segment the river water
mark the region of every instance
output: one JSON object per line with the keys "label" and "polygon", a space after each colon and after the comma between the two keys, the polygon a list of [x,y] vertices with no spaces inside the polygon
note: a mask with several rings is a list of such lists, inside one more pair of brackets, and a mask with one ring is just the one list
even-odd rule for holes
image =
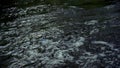
{"label": "river water", "polygon": [[[77,1],[72,1],[72,0],[69,2],[65,1],[53,0],[49,1],[49,0],[47,2],[43,0],[29,0],[31,1],[24,0],[20,0],[17,2],[13,1],[14,2],[11,1],[7,3],[5,2],[4,1],[2,5],[0,5],[1,10],[0,11],[0,63],[0,67],[3,68],[120,68],[120,8],[120,4],[117,3],[113,4],[107,4],[106,2],[100,1],[90,2],[88,3],[76,0]],[[12,4],[7,4],[10,3]]]}

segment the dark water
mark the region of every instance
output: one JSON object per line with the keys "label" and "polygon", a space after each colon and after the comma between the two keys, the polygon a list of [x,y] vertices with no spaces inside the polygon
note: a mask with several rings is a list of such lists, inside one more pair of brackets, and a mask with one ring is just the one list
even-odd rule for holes
{"label": "dark water", "polygon": [[83,0],[30,0],[17,0],[19,1],[13,0],[9,1],[7,0],[3,0],[5,1],[0,1],[0,9],[1,7],[0,14],[0,67],[3,68],[120,68],[120,14],[120,6],[119,1],[115,0]]}

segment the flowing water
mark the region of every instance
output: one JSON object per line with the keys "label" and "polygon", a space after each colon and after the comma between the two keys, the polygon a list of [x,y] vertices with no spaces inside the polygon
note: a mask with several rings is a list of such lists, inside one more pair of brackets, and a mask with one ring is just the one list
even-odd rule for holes
{"label": "flowing water", "polygon": [[86,1],[76,0],[65,0],[67,1],[61,0],[28,0],[8,1],[6,4],[5,0],[0,6],[1,10],[0,11],[0,67],[3,68],[120,68],[120,7],[119,9],[120,5],[119,3],[109,4],[108,2],[101,0],[94,0],[89,1],[85,0]]}

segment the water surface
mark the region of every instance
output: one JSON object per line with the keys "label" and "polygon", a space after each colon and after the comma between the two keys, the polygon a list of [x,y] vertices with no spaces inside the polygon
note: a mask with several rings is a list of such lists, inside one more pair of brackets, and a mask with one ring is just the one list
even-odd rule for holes
{"label": "water surface", "polygon": [[[88,2],[87,0],[83,1],[79,0],[72,1],[74,0],[65,0],[67,1],[59,0],[44,0],[46,1],[38,0],[29,0],[31,1],[25,0],[20,0],[18,1],[11,1],[7,3],[5,2],[4,1],[1,8],[0,23],[0,64],[1,68],[112,68],[119,68],[120,66],[120,45],[120,13],[119,4],[113,4],[109,5],[109,3],[105,1],[97,0],[92,0]],[[12,3],[9,6],[8,3]]]}

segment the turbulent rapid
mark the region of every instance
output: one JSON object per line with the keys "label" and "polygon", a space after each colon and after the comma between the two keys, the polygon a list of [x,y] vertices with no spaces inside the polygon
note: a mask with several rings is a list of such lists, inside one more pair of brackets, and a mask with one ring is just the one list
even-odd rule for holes
{"label": "turbulent rapid", "polygon": [[[11,7],[11,8],[4,9],[3,11],[10,11],[7,15],[3,14],[1,17],[2,21],[0,23],[0,67],[3,68],[120,68],[120,11],[119,4],[114,4],[116,5],[110,5],[99,8],[92,9],[86,10],[86,9],[75,6],[69,6],[65,8],[56,6],[43,5],[39,5],[22,8]],[[10,17],[10,21],[4,20],[4,16],[8,16]]]}

